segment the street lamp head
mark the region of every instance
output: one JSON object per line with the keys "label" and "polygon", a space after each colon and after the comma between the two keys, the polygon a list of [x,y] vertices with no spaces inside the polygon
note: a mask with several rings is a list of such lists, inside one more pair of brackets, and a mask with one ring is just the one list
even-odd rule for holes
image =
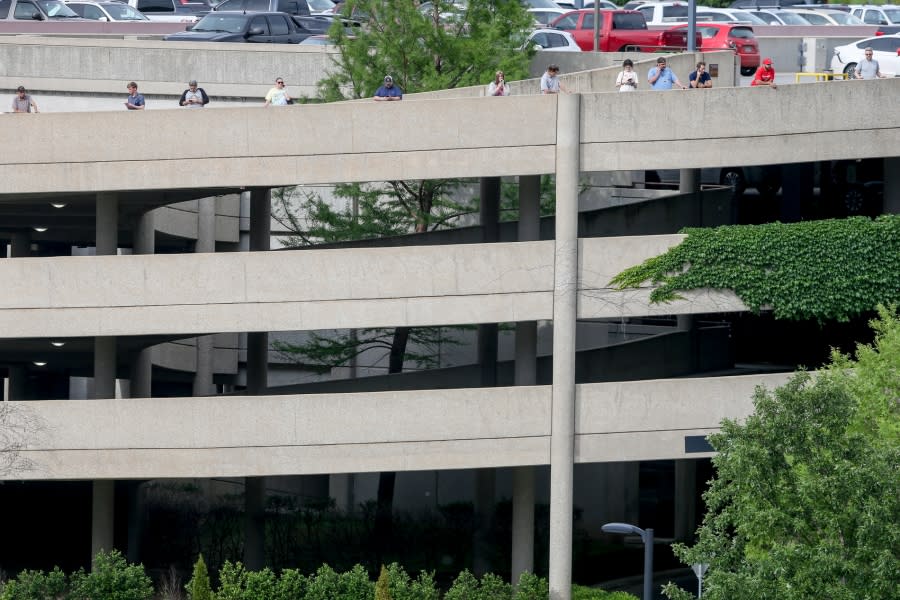
{"label": "street lamp head", "polygon": [[631,524],[621,523],[616,522],[614,523],[609,523],[602,525],[601,530],[605,533],[627,535],[638,535],[643,536],[645,531]]}

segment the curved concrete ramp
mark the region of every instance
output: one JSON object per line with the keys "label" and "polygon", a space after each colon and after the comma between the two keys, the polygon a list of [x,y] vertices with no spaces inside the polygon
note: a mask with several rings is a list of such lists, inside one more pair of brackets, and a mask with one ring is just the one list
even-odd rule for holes
{"label": "curved concrete ramp", "polygon": [[[205,111],[151,111],[132,113],[41,114],[4,119],[0,144],[17,149],[0,159],[0,177],[5,183],[3,195],[222,187],[265,187],[301,184],[555,173],[559,97],[521,96],[505,98],[469,98],[376,103],[361,102],[296,106],[279,109],[246,108]],[[694,92],[618,94],[582,94],[580,171],[590,171],[747,165],[895,155],[900,144],[900,78],[885,80],[783,86],[778,89],[726,88]]]}
{"label": "curved concrete ramp", "polygon": [[[497,467],[549,464],[551,392],[550,386],[374,393],[249,397],[168,398],[73,401],[9,402],[14,417],[40,424],[40,433],[20,453],[34,468],[14,478],[43,479],[77,479],[244,476]],[[777,387],[788,375],[758,375],[752,376],[578,385],[576,404],[576,462],[598,462],[709,456],[709,452],[686,453],[685,438],[715,432],[723,418],[741,419],[752,412],[751,396],[756,386]]]}

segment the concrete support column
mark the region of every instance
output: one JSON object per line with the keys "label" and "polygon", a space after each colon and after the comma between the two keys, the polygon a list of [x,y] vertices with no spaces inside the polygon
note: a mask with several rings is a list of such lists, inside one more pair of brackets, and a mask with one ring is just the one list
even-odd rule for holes
{"label": "concrete support column", "polygon": [[104,399],[115,398],[116,394],[115,386],[116,382],[116,337],[110,336],[94,337],[94,399]]}
{"label": "concrete support column", "polygon": [[572,566],[575,403],[575,371],[578,241],[577,235],[579,178],[580,170],[580,95],[557,95],[556,194],[556,214],[553,323],[552,422],[550,446],[550,507],[549,582],[550,600],[571,600]]}
{"label": "concrete support column", "polygon": [[13,401],[26,399],[26,393],[27,371],[25,365],[10,365],[8,368],[7,392],[6,399]]}
{"label": "concrete support column", "polygon": [[675,461],[674,522],[674,536],[677,541],[691,542],[696,526],[696,461],[691,459],[679,459]]}
{"label": "concrete support column", "polygon": [[96,227],[95,242],[97,255],[116,255],[118,246],[118,199],[116,193],[97,193],[96,204]]}
{"label": "concrete support column", "polygon": [[[513,468],[511,583],[516,586],[523,572],[534,572],[534,547],[535,475],[533,466],[526,466]],[[540,236],[540,176],[519,176],[519,206],[518,241],[537,241]],[[532,321],[516,323],[514,385],[536,385],[537,343],[537,323]]]}
{"label": "concrete support column", "polygon": [[114,518],[114,480],[93,480],[91,539],[91,558],[92,564],[97,553],[102,550],[108,552],[113,549]]}
{"label": "concrete support column", "polygon": [[884,160],[883,171],[884,169],[883,210],[884,214],[900,214],[900,157],[886,157]]}
{"label": "concrete support column", "polygon": [[335,508],[348,514],[353,514],[355,507],[355,485],[356,479],[354,473],[341,473],[329,475],[329,487],[328,494],[335,502]]}
{"label": "concrete support column", "polygon": [[[138,352],[131,366],[130,373],[130,398],[152,398],[152,355],[151,348],[147,347]],[[139,255],[151,255],[155,253],[155,217],[153,211],[146,211],[139,217],[134,231],[133,252]],[[131,535],[129,535],[129,549],[132,547]]]}
{"label": "concrete support column", "polygon": [[11,235],[10,244],[10,258],[17,258],[30,256],[31,252],[31,236],[26,232],[16,232]]}
{"label": "concrete support column", "polygon": [[264,477],[246,477],[245,482],[245,534],[243,558],[244,565],[248,570],[257,571],[262,570],[265,565],[265,514],[264,510],[265,502],[265,494]]}
{"label": "concrete support column", "polygon": [[698,193],[700,190],[700,184],[701,180],[700,175],[700,169],[682,169],[678,172],[680,173],[679,184],[679,193]]}
{"label": "concrete support column", "polygon": [[[214,348],[214,339],[212,335],[195,337],[196,367],[193,383],[192,395],[196,397],[215,395],[213,358]],[[198,200],[197,226],[198,234],[194,252],[201,253],[215,253],[215,197],[209,197]]]}

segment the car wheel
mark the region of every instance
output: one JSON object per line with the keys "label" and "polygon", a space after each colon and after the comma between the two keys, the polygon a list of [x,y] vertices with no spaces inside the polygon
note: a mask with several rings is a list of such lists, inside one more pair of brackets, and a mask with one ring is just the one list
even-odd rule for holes
{"label": "car wheel", "polygon": [[848,63],[845,67],[843,71],[844,74],[848,76],[848,78],[852,78],[856,68],[857,64],[855,63]]}
{"label": "car wheel", "polygon": [[740,67],[740,72],[742,76],[750,76],[754,74],[756,69],[752,67]]}
{"label": "car wheel", "polygon": [[742,195],[746,188],[746,181],[743,172],[740,168],[728,168],[722,170],[720,177],[720,185],[726,185],[732,188],[732,193],[734,197],[738,197]]}

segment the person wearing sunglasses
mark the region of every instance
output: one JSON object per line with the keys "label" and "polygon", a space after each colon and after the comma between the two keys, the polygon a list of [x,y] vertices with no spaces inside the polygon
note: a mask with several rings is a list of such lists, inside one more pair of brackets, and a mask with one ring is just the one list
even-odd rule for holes
{"label": "person wearing sunglasses", "polygon": [[854,74],[856,79],[868,79],[885,78],[886,76],[880,72],[880,66],[877,60],[873,60],[873,51],[872,47],[866,47],[864,50],[864,59],[857,64]]}
{"label": "person wearing sunglasses", "polygon": [[285,106],[291,103],[293,100],[287,92],[283,78],[279,77],[275,79],[275,86],[269,90],[265,97],[265,106]]}

